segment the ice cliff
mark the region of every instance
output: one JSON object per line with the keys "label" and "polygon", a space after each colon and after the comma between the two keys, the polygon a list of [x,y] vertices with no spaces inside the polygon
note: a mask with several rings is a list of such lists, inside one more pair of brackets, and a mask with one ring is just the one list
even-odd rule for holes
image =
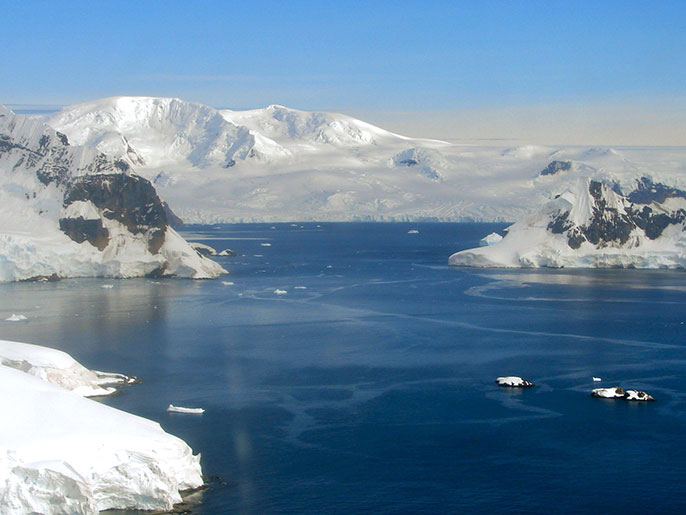
{"label": "ice cliff", "polygon": [[45,514],[95,514],[102,510],[116,509],[168,510],[181,500],[180,491],[202,486],[200,459],[185,442],[163,431],[159,424],[115,409],[80,396],[77,388],[88,387],[79,393],[92,393],[92,388],[99,388],[97,374],[86,369],[67,354],[43,347],[15,342],[0,341],[0,398],[6,418],[0,426],[0,505],[4,514],[40,513]]}

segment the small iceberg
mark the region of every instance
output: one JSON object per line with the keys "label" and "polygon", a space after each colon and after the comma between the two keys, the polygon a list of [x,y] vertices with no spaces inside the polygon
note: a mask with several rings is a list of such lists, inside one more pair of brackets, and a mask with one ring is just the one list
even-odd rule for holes
{"label": "small iceberg", "polygon": [[482,238],[479,242],[479,246],[486,247],[494,244],[497,243],[503,239],[502,236],[494,232],[493,232]]}
{"label": "small iceberg", "polygon": [[202,408],[189,408],[185,407],[175,406],[173,404],[169,404],[166,411],[171,412],[191,414],[203,414],[205,410]]}
{"label": "small iceberg", "polygon": [[412,230],[409,230],[407,234],[419,234],[419,230],[415,229],[410,229]]}
{"label": "small iceberg", "polygon": [[12,314],[11,316],[4,320],[11,322],[16,322],[23,321],[27,320],[27,317],[21,314]]}
{"label": "small iceberg", "polygon": [[260,245],[263,247],[271,247],[271,243],[261,243]]}
{"label": "small iceberg", "polygon": [[235,284],[234,282],[230,281],[222,281],[222,284],[225,286],[230,286]]}
{"label": "small iceberg", "polygon": [[495,380],[499,386],[508,387],[521,387],[521,388],[534,386],[533,383],[520,377],[516,376],[505,376],[503,377],[499,377]]}
{"label": "small iceberg", "polygon": [[599,377],[597,377],[593,376],[592,378],[593,382],[600,382],[603,380]]}
{"label": "small iceberg", "polygon": [[102,287],[100,288],[105,289],[111,289],[115,286],[112,284],[104,284],[100,286]]}
{"label": "small iceberg", "polygon": [[625,398],[625,392],[623,388],[619,387],[612,387],[610,388],[601,388],[593,389],[590,396],[601,398]]}
{"label": "small iceberg", "polygon": [[286,290],[278,289],[279,288],[275,289],[273,293],[277,295],[284,295],[288,293]]}

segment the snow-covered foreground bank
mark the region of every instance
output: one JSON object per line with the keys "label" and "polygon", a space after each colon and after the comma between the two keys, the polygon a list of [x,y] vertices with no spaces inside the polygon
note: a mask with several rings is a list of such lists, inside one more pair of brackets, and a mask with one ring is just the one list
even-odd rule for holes
{"label": "snow-covered foreground bank", "polygon": [[[158,423],[123,412],[82,397],[78,394],[97,395],[103,378],[81,366],[67,354],[44,347],[0,340],[0,402],[6,417],[0,428],[0,505],[3,513],[14,514],[37,513],[51,514],[56,513],[91,514],[105,509],[122,508],[167,510],[182,500],[179,491],[200,487],[202,483],[200,459],[184,441],[163,431]],[[125,376],[113,374],[109,379],[125,382]]]}

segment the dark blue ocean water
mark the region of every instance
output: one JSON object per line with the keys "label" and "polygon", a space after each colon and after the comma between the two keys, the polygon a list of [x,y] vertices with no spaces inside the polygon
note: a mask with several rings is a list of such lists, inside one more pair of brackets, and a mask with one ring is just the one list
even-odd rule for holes
{"label": "dark blue ocean water", "polygon": [[[203,470],[211,479],[208,489],[194,497],[193,514],[256,513],[674,513],[686,510],[686,309],[686,275],[679,271],[598,270],[498,270],[450,269],[446,263],[451,252],[476,245],[479,238],[503,225],[471,224],[311,224],[237,225],[188,228],[185,234],[220,249],[231,247],[241,255],[219,260],[232,274],[214,281],[164,280],[70,280],[57,283],[0,285],[0,314],[22,313],[30,318],[24,323],[0,322],[0,337],[50,345],[67,351],[89,367],[136,375],[144,380],[106,403],[160,422],[166,430],[185,439],[202,457]],[[659,400],[641,405],[589,397],[592,387],[619,385],[644,389]],[[501,389],[493,382],[498,375],[522,375],[538,385],[526,391]],[[169,403],[206,408],[203,416],[169,414],[164,410]]]}

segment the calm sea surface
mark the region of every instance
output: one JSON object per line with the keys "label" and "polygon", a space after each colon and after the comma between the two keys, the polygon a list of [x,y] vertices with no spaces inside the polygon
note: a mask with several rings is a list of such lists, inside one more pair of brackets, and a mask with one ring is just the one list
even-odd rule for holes
{"label": "calm sea surface", "polygon": [[[451,269],[446,265],[450,252],[477,245],[478,239],[503,225],[483,224],[304,224],[191,226],[183,234],[221,250],[229,246],[240,256],[218,259],[231,273],[218,280],[74,280],[0,285],[0,338],[43,344],[64,350],[89,367],[137,375],[144,381],[106,403],[160,422],[166,430],[185,439],[201,457],[210,487],[194,497],[193,514],[264,513],[676,513],[686,510],[686,273],[678,271],[598,270],[499,270]],[[617,385],[644,389],[659,400],[643,404],[590,398],[592,387]],[[498,375],[520,375],[538,384],[525,391],[501,389],[493,382]],[[206,408],[203,416],[166,413],[167,404]],[[12,312],[27,315],[27,323],[4,322]]]}

